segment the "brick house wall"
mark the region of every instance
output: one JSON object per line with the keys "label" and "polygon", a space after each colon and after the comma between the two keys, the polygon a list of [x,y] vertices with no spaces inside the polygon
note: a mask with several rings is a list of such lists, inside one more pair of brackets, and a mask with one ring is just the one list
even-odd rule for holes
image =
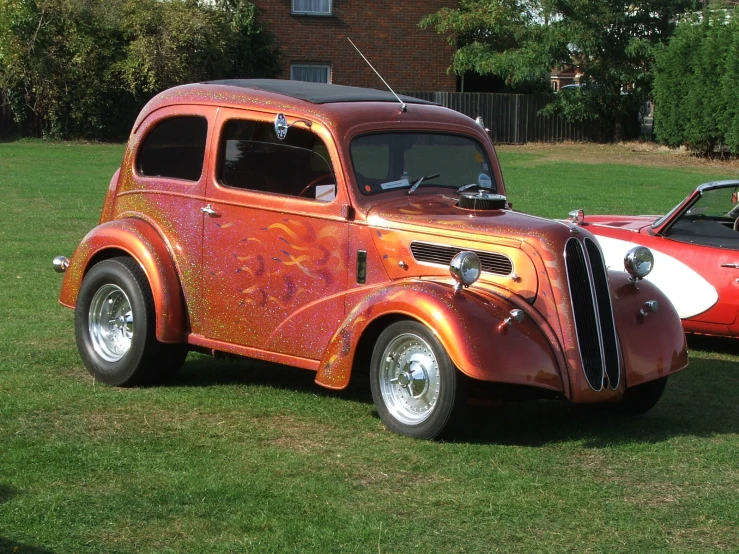
{"label": "brick house wall", "polygon": [[394,90],[435,91],[455,92],[456,88],[456,75],[446,73],[456,49],[446,43],[446,38],[431,30],[422,30],[417,26],[423,16],[435,12],[442,7],[457,7],[458,0],[383,0],[369,1],[333,0],[331,16],[292,14],[292,0],[252,0],[255,5],[262,10],[261,23],[274,34],[282,55],[282,78],[289,79],[291,63],[322,63],[331,65],[331,83],[384,89],[382,83],[347,40],[349,36]]}
{"label": "brick house wall", "polygon": [[552,69],[550,76],[550,84],[553,91],[558,92],[563,86],[572,85],[579,81],[580,75],[577,69],[573,66],[566,66],[568,67]]}

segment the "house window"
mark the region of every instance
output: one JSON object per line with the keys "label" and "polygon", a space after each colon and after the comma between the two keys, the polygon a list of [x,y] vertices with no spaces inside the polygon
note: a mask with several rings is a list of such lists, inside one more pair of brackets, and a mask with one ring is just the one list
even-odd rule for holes
{"label": "house window", "polygon": [[291,64],[290,77],[291,80],[321,83],[330,83],[331,69],[330,64]]}
{"label": "house window", "polygon": [[292,13],[297,14],[329,15],[332,13],[332,0],[292,0]]}

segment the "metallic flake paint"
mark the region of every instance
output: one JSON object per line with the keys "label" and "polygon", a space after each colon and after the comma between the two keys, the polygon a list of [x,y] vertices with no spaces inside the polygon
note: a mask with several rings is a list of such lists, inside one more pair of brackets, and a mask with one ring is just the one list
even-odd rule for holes
{"label": "metallic flake paint", "polygon": [[[676,315],[663,295],[646,283],[641,290],[625,287],[618,275],[609,274],[625,376],[618,390],[592,391],[583,376],[564,263],[564,243],[574,235],[579,241],[592,235],[584,228],[575,236],[570,225],[501,209],[488,212],[458,209],[455,196],[421,188],[410,198],[405,190],[389,191],[377,198],[358,194],[349,147],[352,137],[377,130],[407,130],[457,133],[473,138],[486,147],[498,195],[506,192],[493,145],[484,130],[464,115],[437,106],[413,105],[402,115],[393,104],[371,102],[315,105],[272,93],[196,83],[165,91],[150,101],[137,119],[120,171],[112,178],[99,224],[79,245],[65,274],[60,301],[73,308],[83,278],[91,263],[115,249],[135,257],[145,270],[155,297],[158,339],[165,341],[186,341],[193,346],[284,363],[316,371],[316,382],[329,388],[344,388],[350,381],[362,335],[382,318],[414,318],[434,332],[460,370],[476,379],[533,386],[559,393],[573,402],[604,402],[618,400],[626,387],[684,369],[687,359],[684,338]],[[223,187],[217,183],[215,154],[221,127],[228,118],[243,117],[273,122],[276,113],[284,113],[288,123],[306,118],[325,143],[338,180],[335,200],[321,204],[305,199]],[[200,114],[209,122],[203,173],[197,182],[142,176],[136,172],[136,152],[147,132],[165,117]],[[515,277],[485,274],[469,289],[455,295],[447,267],[415,261],[409,247],[414,240],[505,254],[513,261]],[[513,308],[525,311],[524,321],[511,325],[505,334],[496,331]],[[640,321],[637,314],[645,300],[659,300],[660,312]],[[357,284],[357,251],[367,252],[366,282]],[[204,215],[200,209],[210,203],[214,214]]]}

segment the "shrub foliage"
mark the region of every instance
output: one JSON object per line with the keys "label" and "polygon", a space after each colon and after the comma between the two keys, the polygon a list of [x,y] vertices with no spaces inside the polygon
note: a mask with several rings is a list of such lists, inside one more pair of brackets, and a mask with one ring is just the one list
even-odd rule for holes
{"label": "shrub foliage", "polygon": [[278,60],[271,36],[260,27],[256,6],[245,0],[220,0],[208,2],[203,0],[0,0],[0,103],[6,116],[12,118],[20,134],[28,136],[110,138],[125,136],[137,112],[146,101],[159,91],[178,84],[213,78],[271,77],[278,72]]}
{"label": "shrub foliage", "polygon": [[734,154],[739,154],[739,50],[739,12],[732,13],[726,10],[708,10],[701,14],[681,21],[669,43],[657,54],[654,83],[655,117],[655,133],[660,142],[674,147],[683,145],[700,153],[709,154],[722,147]]}

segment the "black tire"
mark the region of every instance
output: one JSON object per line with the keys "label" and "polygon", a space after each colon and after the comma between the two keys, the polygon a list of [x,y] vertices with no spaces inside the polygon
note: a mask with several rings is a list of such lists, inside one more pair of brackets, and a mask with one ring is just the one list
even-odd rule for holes
{"label": "black tire", "polygon": [[467,382],[465,376],[455,368],[447,353],[438,340],[424,325],[414,321],[399,321],[388,326],[379,336],[372,355],[370,371],[371,392],[379,416],[388,429],[399,434],[417,438],[432,439],[451,434],[462,419],[467,399]]}
{"label": "black tire", "polygon": [[654,407],[663,395],[667,381],[667,377],[663,377],[643,384],[632,387],[626,389],[621,403],[613,405],[613,409],[620,414],[630,416],[637,416],[645,414]]}
{"label": "black tire", "polygon": [[84,278],[79,293],[75,313],[75,328],[77,347],[84,364],[95,379],[110,385],[127,386],[153,384],[171,376],[181,367],[187,354],[187,347],[183,344],[164,344],[157,341],[155,334],[155,308],[151,290],[143,270],[135,260],[127,257],[117,257],[100,262],[93,266]]}

